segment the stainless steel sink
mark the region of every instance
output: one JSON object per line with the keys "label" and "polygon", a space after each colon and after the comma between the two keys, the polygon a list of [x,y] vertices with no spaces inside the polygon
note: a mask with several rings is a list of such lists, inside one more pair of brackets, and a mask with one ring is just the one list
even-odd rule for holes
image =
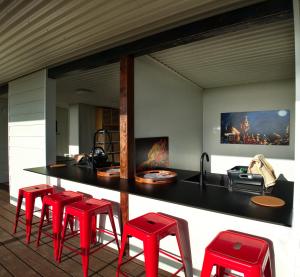
{"label": "stainless steel sink", "polygon": [[[213,186],[223,187],[227,187],[228,185],[228,179],[227,175],[211,173],[206,173],[203,177],[203,181],[204,185]],[[192,176],[183,180],[185,182],[187,182],[199,184],[200,182],[200,172],[199,174]]]}

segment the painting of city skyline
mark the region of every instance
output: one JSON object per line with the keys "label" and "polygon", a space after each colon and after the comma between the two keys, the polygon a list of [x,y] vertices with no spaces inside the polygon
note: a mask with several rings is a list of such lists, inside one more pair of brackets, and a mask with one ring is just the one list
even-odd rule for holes
{"label": "painting of city skyline", "polygon": [[221,113],[221,144],[242,144],[265,145],[289,145],[290,133],[290,110],[271,110],[269,111],[261,111],[241,112]]}

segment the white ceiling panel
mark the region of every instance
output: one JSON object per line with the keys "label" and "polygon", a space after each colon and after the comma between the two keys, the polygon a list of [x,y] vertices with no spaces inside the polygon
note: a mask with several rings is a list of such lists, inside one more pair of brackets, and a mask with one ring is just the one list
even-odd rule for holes
{"label": "white ceiling panel", "polygon": [[158,52],[151,54],[153,58],[171,68],[186,78],[192,81],[203,88],[210,88],[272,80],[294,78],[294,44],[293,19],[283,21],[264,25],[229,33],[204,40]]}
{"label": "white ceiling panel", "polygon": [[118,63],[108,65],[104,66],[78,74],[58,79],[57,80],[57,106],[66,107],[71,104],[81,103],[99,106],[119,107],[120,81],[120,64]]}

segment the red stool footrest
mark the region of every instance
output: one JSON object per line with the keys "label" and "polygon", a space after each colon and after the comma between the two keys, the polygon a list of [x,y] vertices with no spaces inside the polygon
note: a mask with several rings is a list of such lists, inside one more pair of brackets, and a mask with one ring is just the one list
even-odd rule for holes
{"label": "red stool footrest", "polygon": [[173,253],[170,252],[162,249],[159,249],[159,252],[168,257],[174,260],[182,263],[183,262],[181,258],[182,257],[179,257]]}
{"label": "red stool footrest", "polygon": [[[25,225],[27,224],[26,219],[26,213],[21,213],[17,216],[18,218],[18,223],[21,223]],[[36,222],[31,222],[31,225],[35,225],[40,223],[40,221],[36,221]],[[34,210],[33,213],[33,214],[37,212],[39,212],[43,209],[36,209],[38,210]],[[25,221],[23,221],[23,219],[21,218],[25,217]],[[31,220],[33,221],[33,219]]]}
{"label": "red stool footrest", "polygon": [[[26,213],[21,213],[17,216],[19,217],[23,217],[26,216]],[[39,212],[43,209],[38,209],[36,210],[35,211],[34,209],[33,214],[37,212]]]}

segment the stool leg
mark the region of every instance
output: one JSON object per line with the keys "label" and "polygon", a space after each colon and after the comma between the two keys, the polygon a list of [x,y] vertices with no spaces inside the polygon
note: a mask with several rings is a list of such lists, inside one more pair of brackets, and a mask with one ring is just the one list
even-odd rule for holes
{"label": "stool leg", "polygon": [[18,224],[20,212],[21,207],[23,198],[23,191],[21,190],[19,190],[17,203],[16,212],[15,223],[13,233],[16,233],[16,231]]}
{"label": "stool leg", "polygon": [[126,224],[123,229],[123,231],[121,243],[121,249],[119,253],[118,264],[116,273],[116,277],[119,277],[121,264],[122,264],[122,259],[125,251],[127,240],[127,236],[129,235],[127,232]]}
{"label": "stool leg", "polygon": [[[100,213],[99,216],[99,221],[98,228],[103,229],[105,229],[107,216],[105,213]],[[98,242],[103,243],[104,243],[104,234],[103,232],[99,232],[98,235]]]}
{"label": "stool leg", "polygon": [[97,215],[93,215],[91,221],[91,241],[94,245],[97,241],[96,235],[97,231]]}
{"label": "stool leg", "polygon": [[149,237],[151,238],[146,238],[148,239],[144,241],[144,251],[145,263],[146,277],[157,277],[158,275],[158,269],[159,249],[159,243],[156,237]]}
{"label": "stool leg", "polygon": [[205,255],[202,268],[201,272],[200,277],[210,277],[211,275],[211,274],[214,264],[210,262],[210,259],[206,253]]}
{"label": "stool leg", "polygon": [[33,213],[34,209],[35,197],[31,194],[27,194],[26,196],[25,205],[26,209],[25,207],[26,226],[26,241],[29,245],[30,241],[31,232]]}
{"label": "stool leg", "polygon": [[[49,209],[48,204],[45,208],[45,213],[47,221],[48,225],[50,221],[49,218]],[[43,200],[45,195],[42,195],[41,198],[42,204],[43,202]]]}
{"label": "stool leg", "polygon": [[117,218],[120,232],[122,235],[123,231],[123,226],[122,219],[121,210],[119,204],[114,205],[113,203],[113,214],[115,214]]}
{"label": "stool leg", "polygon": [[112,228],[115,240],[117,245],[118,251],[120,251],[120,248],[118,239],[115,225],[114,221],[113,212],[111,207],[108,208],[108,213]]}
{"label": "stool leg", "polygon": [[[190,257],[186,254],[189,254],[184,252],[186,251],[183,251],[183,243],[186,243],[186,240],[183,240],[180,234],[180,232],[178,226],[176,227],[176,231],[175,233],[178,246],[180,254],[184,269],[185,275],[186,276],[192,276],[193,274],[192,272],[191,257]],[[184,248],[187,252],[187,249],[186,244]],[[189,262],[189,267],[187,267],[187,262]],[[189,257],[184,257],[187,256]]]}
{"label": "stool leg", "polygon": [[69,216],[68,219],[67,223],[69,224],[71,232],[72,232],[73,235],[74,233],[74,217],[73,216]]}
{"label": "stool leg", "polygon": [[117,217],[117,222],[118,220],[117,224],[118,224],[121,235],[123,234],[123,226],[121,213],[120,204],[116,202],[110,201],[109,201],[111,204],[112,211],[113,217]]}
{"label": "stool leg", "polygon": [[38,235],[36,244],[37,248],[40,244],[41,232],[41,231],[43,227],[44,218],[45,214],[46,206],[43,202],[42,206],[41,215],[40,222],[38,230]]}
{"label": "stool leg", "polygon": [[64,220],[62,232],[61,242],[59,247],[59,251],[58,258],[59,264],[61,261],[62,251],[64,244],[65,238],[67,227],[67,225],[71,217],[70,215],[66,214]]}
{"label": "stool leg", "polygon": [[225,273],[225,268],[220,266],[217,266],[216,271],[216,275],[219,277],[223,277]]}
{"label": "stool leg", "polygon": [[60,206],[62,205],[56,204],[54,205],[53,206],[53,213],[52,218],[53,218],[52,222],[53,238],[54,256],[54,257],[57,262],[58,258],[58,254],[60,241],[61,235],[62,220],[63,216],[63,207]]}
{"label": "stool leg", "polygon": [[272,271],[270,259],[268,259],[264,272],[264,276],[267,277],[272,277]]}
{"label": "stool leg", "polygon": [[90,218],[86,215],[85,215],[80,218],[80,245],[82,253],[81,255],[82,257],[82,265],[84,277],[86,277],[88,276],[89,256],[90,252],[91,234],[91,225]]}
{"label": "stool leg", "polygon": [[256,267],[257,268],[252,268],[251,271],[246,272],[244,273],[244,277],[265,277],[265,276],[260,268]]}

